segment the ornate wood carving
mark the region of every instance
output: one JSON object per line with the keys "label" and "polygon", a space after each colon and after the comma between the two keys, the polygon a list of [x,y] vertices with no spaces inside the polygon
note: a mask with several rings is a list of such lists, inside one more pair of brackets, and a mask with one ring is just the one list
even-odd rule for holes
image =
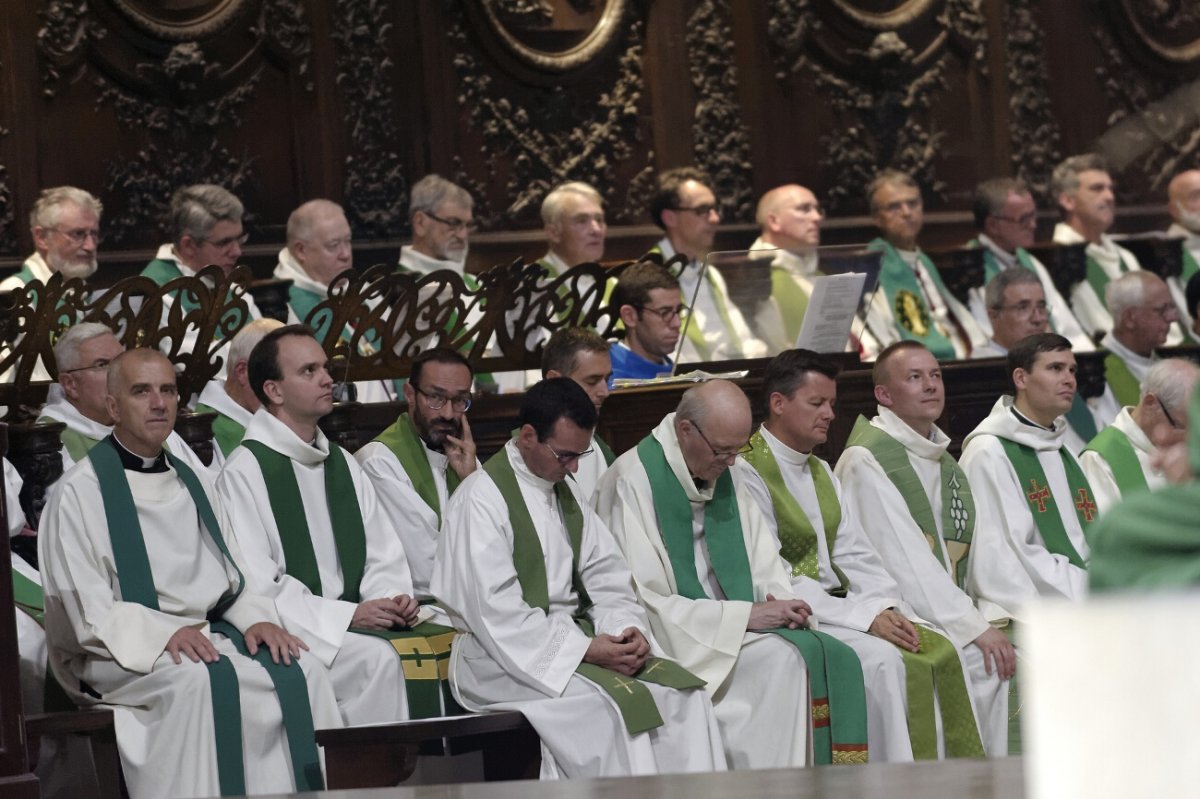
{"label": "ornate wood carving", "polygon": [[[589,63],[620,34],[627,0],[572,0],[564,5],[550,0],[484,0],[480,5],[491,28],[507,50],[524,62],[536,68],[553,72],[567,72]],[[555,27],[556,36],[548,37],[546,33]],[[555,26],[555,22],[563,18],[563,26]]]}
{"label": "ornate wood carving", "polygon": [[47,488],[63,474],[60,433],[67,427],[62,422],[39,423],[32,422],[27,424],[9,425],[11,445],[9,459],[23,479],[20,501],[29,526],[36,530],[47,498]]}
{"label": "ornate wood carving", "polygon": [[970,289],[984,286],[985,280],[984,251],[981,247],[965,248],[960,247],[946,250],[928,250],[927,253],[936,266],[948,290],[964,305],[968,303]]}
{"label": "ornate wood carving", "polygon": [[1120,237],[1120,244],[1132,252],[1142,268],[1152,271],[1165,280],[1169,277],[1178,277],[1182,274],[1183,262],[1182,238],[1167,238],[1156,232],[1145,234]]}
{"label": "ornate wood carving", "polygon": [[754,216],[754,199],[751,185],[752,163],[748,129],[742,121],[741,109],[737,99],[737,71],[734,64],[733,41],[727,0],[703,0],[688,20],[686,37],[692,83],[698,100],[694,114],[695,162],[709,173],[724,222],[750,222]]}
{"label": "ornate wood carving", "polygon": [[1045,60],[1045,36],[1036,18],[1037,0],[1010,0],[1005,5],[1005,20],[1010,119],[1009,136],[1014,174],[1026,181],[1035,197],[1045,204],[1053,204],[1049,191],[1049,180],[1054,167],[1061,161],[1061,134],[1049,97],[1049,76]]}
{"label": "ornate wood carving", "polygon": [[214,458],[212,425],[217,417],[217,413],[209,412],[194,412],[182,407],[182,402],[173,428],[197,455],[205,465],[210,465]]}
{"label": "ornate wood carving", "polygon": [[1045,266],[1050,274],[1056,289],[1065,297],[1069,297],[1074,284],[1086,279],[1087,269],[1086,243],[1071,244],[1043,243],[1028,247],[1029,252]]}

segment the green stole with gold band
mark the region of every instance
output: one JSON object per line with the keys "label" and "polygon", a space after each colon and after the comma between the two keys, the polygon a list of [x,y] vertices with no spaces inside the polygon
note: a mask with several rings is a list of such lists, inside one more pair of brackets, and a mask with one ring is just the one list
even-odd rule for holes
{"label": "green stole with gold band", "polygon": [[231,453],[241,442],[245,434],[245,426],[218,410],[202,403],[198,403],[195,409],[197,413],[213,413],[217,415],[212,424],[213,435],[223,455],[227,458]]}
{"label": "green stole with gold band", "polygon": [[1084,451],[1093,451],[1101,456],[1111,469],[1122,498],[1126,498],[1136,492],[1146,490],[1148,484],[1135,449],[1128,436],[1114,425],[1110,425],[1089,442]]}
{"label": "green stole with gold band", "polygon": [[[426,454],[426,446],[419,436],[410,415],[406,411],[391,425],[379,434],[374,440],[383,444],[394,454],[408,475],[418,495],[434,512],[437,517],[439,528],[442,520],[440,502],[433,473]],[[461,481],[455,469],[447,467],[445,474],[448,498],[454,493]]]}
{"label": "green stole with gold band", "polygon": [[[907,721],[914,758],[920,760],[938,758],[934,696],[936,691],[942,719],[947,755],[953,757],[982,757],[984,753],[957,650],[945,637],[926,627],[916,626],[921,650],[917,654],[898,647],[906,668]],[[808,516],[788,487],[772,451],[759,430],[751,439],[753,450],[745,458],[762,477],[770,492],[781,542],[780,554],[791,564],[793,578],[801,574],[819,582],[819,570],[816,535]],[[836,535],[841,522],[841,506],[835,487],[820,460],[811,454],[807,463],[814,482],[832,568],[841,585],[829,594],[844,597],[850,588],[848,580],[833,561]]]}
{"label": "green stole with gold band", "polygon": [[[1037,452],[1032,448],[1005,438],[998,437],[1029,503],[1031,514],[1048,551],[1067,558],[1070,563],[1085,570],[1086,564],[1071,542],[1058,508],[1057,501],[1051,491]],[[1091,497],[1091,490],[1083,471],[1063,446],[1058,451],[1062,461],[1070,492],[1067,502],[1073,502],[1080,526],[1086,533],[1095,516],[1096,506]]]}
{"label": "green stole with gold band", "polygon": [[[852,649],[828,635],[808,629],[778,628],[756,632],[775,633],[796,647],[807,664],[812,705],[814,763],[859,763],[867,761],[866,712],[864,683],[860,661]],[[709,600],[698,575],[695,559],[692,504],[667,460],[661,444],[651,434],[641,441],[636,450],[648,477],[660,531],[669,556],[678,594],[692,600]],[[712,500],[705,503],[704,542],[718,582],[727,600],[753,603],[756,597],[731,474],[726,469],[716,481]]]}
{"label": "green stole with gold band", "polygon": [[[260,646],[256,655],[249,655],[242,633],[220,617],[239,597],[246,581],[230,554],[212,508],[198,479],[190,468],[168,452],[166,458],[189,493],[201,522],[223,557],[238,573],[238,590],[225,595],[207,616],[212,630],[228,637],[241,655],[257,660],[270,675],[279,701],[297,789],[303,791],[325,789],[304,674],[299,664],[273,663],[267,646]],[[158,596],[136,507],[122,463],[110,435],[87,453],[97,476],[116,567],[122,601],[137,603],[158,612]],[[222,796],[237,796],[246,794],[243,752],[240,697],[236,671],[228,657],[221,655],[217,661],[206,664],[209,672],[219,784]]]}
{"label": "green stole with gold band", "polygon": [[1123,360],[1117,354],[1110,352],[1104,359],[1105,372],[1105,380],[1111,388],[1116,399],[1124,406],[1136,406],[1140,399],[1140,383]]}
{"label": "green stole with gold band", "polygon": [[[881,238],[877,238],[866,245],[869,251],[882,253],[879,285],[884,291],[895,320],[896,328],[902,339],[919,341],[939,359],[952,359],[957,356],[952,340],[937,329],[931,309],[927,305],[916,271],[903,259],[896,248]],[[918,257],[943,297],[949,296],[937,268],[924,253],[918,252]]]}
{"label": "green stole with gold band", "polygon": [[[617,705],[629,734],[634,735],[660,727],[664,723],[651,693],[642,683],[649,682],[681,690],[703,687],[706,683],[673,661],[650,656],[633,679],[599,665],[581,662],[574,671],[602,689]],[[549,593],[544,552],[506,449],[502,448],[483,466],[505,500],[513,533],[513,560],[524,601],[531,607],[549,613]],[[554,492],[572,550],[572,584],[578,598],[578,605],[572,619],[587,636],[595,637],[594,625],[589,615],[592,605],[580,572],[580,557],[584,519],[582,511],[565,480],[555,483]]]}
{"label": "green stole with gold band", "polygon": [[870,451],[904,500],[909,512],[925,537],[934,554],[950,574],[956,585],[962,588],[965,584],[967,562],[974,528],[976,512],[970,485],[960,465],[945,451],[940,458],[941,505],[942,537],[945,544],[945,555],[937,542],[938,528],[928,495],[909,459],[904,445],[860,415],[845,446],[861,446]]}
{"label": "green stole with gold band", "polygon": [[[384,630],[350,628],[351,632],[383,638],[389,641],[402,663],[411,718],[427,718],[443,715],[443,703],[447,712],[461,712],[449,697],[447,678],[452,628],[424,621],[409,630]],[[256,458],[266,486],[269,504],[279,532],[287,574],[300,581],[316,596],[324,596],[317,563],[300,491],[291,458],[256,440],[246,440],[241,444]],[[357,604],[361,601],[360,586],[366,564],[366,539],[362,515],[352,477],[340,447],[330,441],[329,454],[323,467],[326,500],[343,580],[343,591],[336,599]]]}

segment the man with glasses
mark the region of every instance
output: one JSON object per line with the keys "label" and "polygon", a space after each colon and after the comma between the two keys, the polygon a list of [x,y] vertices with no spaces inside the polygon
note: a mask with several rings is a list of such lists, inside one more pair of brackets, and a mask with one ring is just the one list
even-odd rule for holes
{"label": "man with glasses", "polygon": [[432,599],[429,584],[446,505],[462,481],[480,466],[466,413],[472,405],[473,371],[468,361],[458,352],[443,347],[423,351],[412,363],[410,375],[403,387],[407,410],[389,427],[354,454],[375,489],[383,513],[400,536],[411,571],[415,595],[421,601]]}
{"label": "man with glasses", "polygon": [[[568,377],[582,387],[592,401],[598,414],[610,392],[609,385],[613,375],[609,343],[593,330],[582,328],[562,328],[553,334],[542,349],[542,378]],[[615,459],[615,454],[606,442],[594,433],[589,454],[580,458],[575,480],[589,502],[599,479]]]}
{"label": "man with glasses", "polygon": [[333,380],[328,371],[326,355],[309,328],[293,324],[269,332],[251,352],[248,368],[249,383],[262,404],[250,421],[241,444],[228,458],[217,480],[217,490],[245,559],[248,583],[274,601],[286,628],[304,639],[313,657],[328,669],[342,718],[348,725],[387,722],[441,713],[437,679],[428,681],[434,689],[432,712],[413,712],[425,705],[424,687],[406,678],[400,655],[404,640],[392,633],[409,630],[430,614],[420,612],[401,539],[383,512],[374,489],[353,457],[319,431],[318,422],[332,407]]}
{"label": "man with glasses", "polygon": [[686,362],[759,357],[766,354],[766,345],[754,337],[736,304],[729,298],[724,278],[716,268],[706,264],[720,220],[719,206],[707,175],[691,166],[661,172],[649,209],[651,218],[666,234],[649,252],[661,254],[664,262],[679,254],[689,259],[677,273],[685,302],[690,304],[690,319],[685,326],[687,339],[680,359]]}
{"label": "man with glasses", "polygon": [[620,318],[624,331],[624,338],[613,343],[610,354],[614,378],[646,379],[670,374],[674,366],[672,358],[679,340],[683,314],[686,310],[678,280],[661,266],[650,262],[640,262],[626,269],[616,283],[610,306]]}
{"label": "man with glasses", "polygon": [[809,629],[810,605],[796,597],[776,542],[742,475],[730,469],[740,453],[749,453],[752,422],[749,400],[734,383],[716,380],[688,389],[678,405],[636,448],[621,455],[600,481],[594,504],[618,541],[632,569],[634,587],[666,652],[707,682],[732,768],[798,767],[810,763],[810,749],[816,764],[866,762],[867,726],[863,676],[857,656],[844,643]]}
{"label": "man with glasses", "polygon": [[[99,323],[83,322],[70,327],[55,343],[54,350],[58,383],[62,387],[42,409],[39,422],[61,422],[67,427],[61,432],[63,472],[67,472],[74,465],[85,458],[91,449],[112,432],[113,419],[106,400],[108,365],[125,349],[109,327]],[[196,471],[205,471],[209,469],[173,429],[165,439],[165,448]]]}
{"label": "man with glasses", "polygon": [[923,202],[918,184],[909,174],[889,169],[878,174],[868,186],[867,193],[873,220],[881,234],[867,246],[882,253],[879,282],[866,313],[866,326],[862,338],[864,360],[872,360],[885,347],[898,340],[913,340],[922,343],[939,359],[967,358],[974,347],[983,345],[987,338],[966,308],[946,289],[936,265],[919,249],[918,238],[923,227]]}
{"label": "man with glasses", "polygon": [[1173,358],[1159,361],[1149,370],[1141,385],[1141,396],[1136,406],[1123,408],[1112,423],[1090,442],[1080,457],[1081,464],[1092,488],[1101,514],[1105,514],[1123,499],[1139,491],[1156,490],[1167,485],[1167,478],[1152,465],[1158,453],[1184,442],[1188,433],[1188,410],[1196,382],[1200,375],[1200,367],[1188,360]]}
{"label": "man with glasses", "polygon": [[35,252],[27,258],[19,271],[0,282],[0,291],[12,291],[36,279],[46,284],[54,273],[61,273],[65,279],[90,277],[97,269],[97,253],[101,236],[99,228],[102,206],[99,200],[84,190],[69,186],[42,190],[29,216]]}
{"label": "man with glasses", "polygon": [[[1094,350],[1094,344],[1075,318],[1067,302],[1058,291],[1048,271],[1042,263],[1028,252],[1027,248],[1033,245],[1037,222],[1037,209],[1033,198],[1024,180],[1009,178],[993,178],[980,183],[976,188],[973,206],[973,213],[979,235],[966,246],[983,248],[985,286],[1002,272],[1019,267],[1034,274],[1041,284],[1049,314],[1049,329],[1069,339],[1075,352]],[[969,307],[985,334],[992,335],[991,306],[984,301],[984,288],[980,286],[970,290]],[[978,356],[972,353],[972,357],[993,357],[986,355]]]}
{"label": "man with glasses", "polygon": [[469,710],[519,709],[542,737],[542,777],[592,777],[720,770],[726,767],[712,708],[698,678],[661,657],[645,615],[630,587],[630,573],[609,532],[570,477],[590,448],[597,415],[593,402],[574,380],[553,377],[531,386],[522,400],[519,431],[484,467],[468,477],[449,501],[433,573],[432,588],[460,632],[452,651],[453,690],[458,701]]}
{"label": "man with glasses", "polygon": [[469,246],[469,236],[477,229],[473,216],[473,199],[466,190],[438,175],[431,173],[413,185],[410,196],[409,211],[412,234],[412,244],[402,246],[399,259],[399,270],[426,273],[447,269],[463,275]]}
{"label": "man with glasses", "polygon": [[1166,283],[1155,274],[1138,269],[1111,281],[1105,287],[1105,299],[1113,320],[1112,328],[1099,343],[1109,352],[1105,359],[1105,378],[1108,386],[1105,405],[1098,411],[1105,424],[1110,423],[1122,406],[1136,405],[1140,396],[1140,385],[1157,359],[1155,350],[1167,343],[1171,329],[1178,318],[1178,312]]}

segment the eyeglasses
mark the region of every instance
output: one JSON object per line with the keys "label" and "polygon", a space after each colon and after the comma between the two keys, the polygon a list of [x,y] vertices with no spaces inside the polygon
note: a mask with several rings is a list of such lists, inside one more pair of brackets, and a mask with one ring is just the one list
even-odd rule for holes
{"label": "eyeglasses", "polygon": [[748,442],[734,451],[718,451],[707,438],[698,424],[691,420],[691,425],[701,437],[712,452],[715,458],[719,460],[734,460],[737,456],[749,454],[753,449],[752,445]]}
{"label": "eyeglasses", "polygon": [[431,410],[439,410],[443,408],[447,402],[451,402],[451,407],[453,411],[460,413],[466,412],[472,406],[472,398],[468,395],[461,395],[451,398],[438,393],[428,393],[417,387],[413,386],[415,392],[424,397],[427,405]]}
{"label": "eyeglasses", "polygon": [[473,220],[463,220],[456,217],[450,218],[443,218],[427,211],[421,211],[424,215],[437,222],[447,226],[452,231],[462,230],[468,233],[473,233],[478,230],[478,224]]}
{"label": "eyeglasses", "polygon": [[1183,429],[1183,426],[1176,421],[1168,409],[1167,405],[1159,398],[1158,403],[1172,429]]}
{"label": "eyeglasses", "polygon": [[91,365],[64,370],[59,370],[59,375],[90,371],[102,371],[107,369],[112,361],[105,359],[99,359]]}
{"label": "eyeglasses", "polygon": [[1024,214],[1019,217],[1011,217],[998,214],[992,214],[991,217],[1004,221],[1011,222],[1023,227],[1035,225],[1037,220],[1037,211]]}
{"label": "eyeglasses", "polygon": [[352,240],[349,236],[344,238],[336,239],[321,243],[322,248],[329,254],[335,254],[343,250],[352,250]]}
{"label": "eyeglasses", "polygon": [[681,318],[689,310],[687,305],[681,304],[674,307],[651,308],[644,306],[633,306],[639,311],[656,315],[661,319],[663,323],[668,323],[675,318]]}
{"label": "eyeglasses", "polygon": [[51,228],[54,232],[58,233],[66,238],[73,244],[77,246],[82,246],[90,237],[97,246],[101,245],[102,235],[98,229],[88,228],[81,228],[65,230],[57,228]]}
{"label": "eyeglasses", "polygon": [[1169,302],[1156,306],[1144,308],[1142,309],[1157,314],[1161,319],[1172,321],[1171,318],[1172,314],[1176,309],[1174,303]]}
{"label": "eyeglasses", "polygon": [[1027,317],[1032,315],[1036,311],[1043,315],[1048,314],[1048,305],[1044,300],[1035,302],[1028,300],[1024,300],[1015,304],[998,306],[997,310],[1003,311],[1008,310],[1015,311],[1018,316]]}
{"label": "eyeglasses", "polygon": [[560,465],[565,465],[592,453],[595,449],[589,448],[581,452],[568,452],[560,453],[551,445],[547,442],[540,442],[550,450]]}
{"label": "eyeglasses", "polygon": [[210,241],[203,239],[198,240],[197,244],[202,244],[207,243],[218,250],[226,251],[230,249],[235,245],[242,245],[246,244],[249,238],[249,233],[243,233],[235,236],[229,236],[221,239]]}
{"label": "eyeglasses", "polygon": [[675,207],[670,210],[681,212],[690,212],[696,214],[698,217],[705,218],[718,211],[716,204],[703,204],[698,206],[686,207]]}
{"label": "eyeglasses", "polygon": [[893,201],[877,207],[877,210],[887,214],[893,214],[898,213],[902,210],[917,210],[923,207],[923,202],[921,197]]}

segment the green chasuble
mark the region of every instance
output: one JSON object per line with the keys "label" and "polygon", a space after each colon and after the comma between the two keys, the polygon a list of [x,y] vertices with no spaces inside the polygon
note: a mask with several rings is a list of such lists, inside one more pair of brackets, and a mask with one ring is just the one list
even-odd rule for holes
{"label": "green chasuble", "polygon": [[[383,638],[389,641],[402,661],[411,718],[428,718],[461,711],[450,695],[448,683],[448,663],[453,630],[443,625],[423,622],[408,630],[389,631],[351,628],[352,632]],[[302,582],[314,595],[324,596],[307,520],[291,459],[257,440],[246,440],[241,444],[257,459],[267,490],[268,500],[280,534],[287,574]],[[343,579],[343,591],[336,599],[356,603],[362,602],[359,589],[366,563],[366,539],[362,516],[351,474],[341,448],[331,443],[323,469],[326,499]]]}
{"label": "green chasuble", "polygon": [[[408,475],[418,495],[435,513],[440,527],[442,519],[440,503],[432,469],[425,452],[426,448],[424,442],[420,439],[410,415],[405,412],[391,425],[379,434],[374,440],[383,444],[395,455]],[[454,470],[448,467],[445,471],[445,475],[448,497],[452,495],[462,481]]]}
{"label": "green chasuble", "polygon": [[[193,499],[200,522],[224,558],[238,572],[238,589],[225,597],[208,613],[212,630],[229,638],[241,655],[257,660],[271,677],[280,703],[296,786],[299,791],[323,790],[325,786],[316,745],[305,677],[298,663],[273,663],[268,647],[261,646],[255,656],[250,656],[240,631],[220,618],[241,594],[246,581],[231,557],[212,508],[195,473],[167,451],[166,458]],[[111,435],[92,448],[87,455],[97,475],[119,581],[120,599],[158,611],[158,594],[132,492]],[[245,787],[240,699],[237,674],[229,658],[223,655],[215,662],[207,664],[210,680],[219,782],[222,796],[244,796]]]}
{"label": "green chasuble", "polygon": [[1110,425],[1089,442],[1085,450],[1098,453],[1110,467],[1123,499],[1127,499],[1134,493],[1146,490],[1148,485],[1135,449],[1127,435],[1115,426]]}
{"label": "green chasuble", "polygon": [[[956,357],[953,342],[938,330],[931,311],[924,298],[924,293],[916,273],[903,259],[896,248],[881,238],[877,238],[868,244],[868,250],[883,252],[879,277],[879,284],[886,296],[894,317],[897,331],[902,339],[918,341],[924,345],[939,359],[952,359]],[[937,268],[923,253],[918,253],[922,264],[943,296],[949,295]]]}
{"label": "green chasuble", "polygon": [[[1072,544],[1058,509],[1057,500],[1052,493],[1037,452],[1032,448],[1004,438],[998,438],[1017,475],[1019,484],[1028,490],[1025,495],[1033,518],[1048,551],[1065,557],[1075,566],[1086,570],[1087,565]],[[1071,494],[1065,500],[1074,504],[1079,523],[1086,536],[1096,513],[1097,507],[1091,497],[1091,489],[1082,470],[1064,446],[1058,449],[1064,468]]]}
{"label": "green chasuble", "polygon": [[[673,661],[651,656],[647,659],[638,673],[631,679],[615,671],[593,664],[580,662],[575,672],[594,683],[613,699],[622,715],[628,734],[633,735],[660,727],[664,723],[652,695],[642,683],[650,682],[681,690],[700,688],[706,683]],[[505,447],[483,465],[504,498],[513,532],[513,559],[524,602],[531,607],[549,612],[549,593],[544,552]],[[565,481],[559,481],[554,488],[557,503],[566,527],[572,552],[572,584],[578,598],[578,605],[572,619],[588,637],[596,635],[589,613],[592,604],[580,573],[580,556],[584,518],[583,513]]]}
{"label": "green chasuble", "polygon": [[1122,406],[1136,406],[1140,399],[1140,383],[1122,359],[1114,353],[1110,353],[1104,358],[1105,378],[1113,393]]}
{"label": "green chasuble", "polygon": [[230,417],[213,408],[199,402],[195,409],[197,413],[213,413],[217,415],[212,426],[214,437],[223,455],[228,458],[231,453],[241,442],[245,434],[245,427]]}
{"label": "green chasuble", "polygon": [[[814,760],[818,764],[861,763],[867,760],[865,691],[859,657],[846,645],[823,633],[806,629],[777,628],[763,632],[778,634],[797,648],[807,664],[812,702]],[[648,475],[660,531],[670,560],[678,594],[691,600],[711,599],[703,589],[696,567],[693,540],[693,513],[689,499],[670,466],[660,443],[651,434],[640,442],[636,451]],[[704,541],[718,582],[727,600],[755,602],[754,586],[731,474],[726,470],[715,482],[713,498],[705,504]]]}

